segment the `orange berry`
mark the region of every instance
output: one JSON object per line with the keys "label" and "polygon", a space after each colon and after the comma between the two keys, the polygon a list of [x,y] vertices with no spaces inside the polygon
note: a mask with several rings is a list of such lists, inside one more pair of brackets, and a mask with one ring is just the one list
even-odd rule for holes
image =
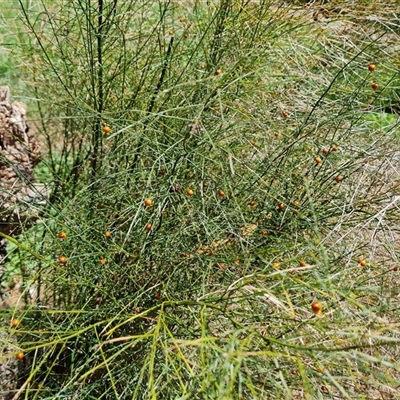
{"label": "orange berry", "polygon": [[219,190],[218,193],[219,196],[221,197],[225,196],[225,194],[223,190]]}
{"label": "orange berry", "polygon": [[187,188],[186,193],[188,196],[193,196],[194,193],[192,189],[188,189]]}
{"label": "orange berry", "polygon": [[251,201],[248,203],[250,207],[254,207],[256,205],[255,201],[251,200],[253,201]]}
{"label": "orange berry", "polygon": [[333,152],[337,152],[339,150],[337,146],[335,145],[334,144],[331,148],[331,149]]}
{"label": "orange berry", "polygon": [[111,128],[107,125],[106,124],[103,128],[103,132],[106,134],[107,134],[111,132]]}
{"label": "orange berry", "polygon": [[296,207],[300,207],[300,202],[296,200],[293,202],[294,207],[295,206]]}
{"label": "orange berry", "polygon": [[282,111],[281,114],[283,118],[288,118],[289,116],[290,115],[286,112]]}
{"label": "orange berry", "polygon": [[359,265],[364,267],[365,266],[367,265],[367,260],[360,258],[359,260],[358,258],[358,263]]}
{"label": "orange berry", "polygon": [[66,233],[62,231],[62,232],[59,233],[58,236],[60,239],[64,239],[68,236],[67,235]]}
{"label": "orange berry", "polygon": [[284,210],[285,206],[284,203],[280,203],[278,206],[279,211],[280,210]]}
{"label": "orange berry", "polygon": [[22,360],[25,356],[23,352],[21,351],[17,353],[16,352],[15,358],[18,360]]}
{"label": "orange berry", "polygon": [[145,227],[146,230],[149,231],[152,229],[152,224],[150,223],[148,223]]}
{"label": "orange berry", "polygon": [[300,267],[305,267],[307,265],[305,260],[301,259],[299,262]]}
{"label": "orange berry", "polygon": [[103,259],[99,259],[101,260],[99,261],[101,265],[105,265],[106,263],[106,259],[102,258]]}
{"label": "orange berry", "polygon": [[371,72],[375,71],[376,69],[376,65],[374,64],[369,64],[368,66],[368,70]]}
{"label": "orange berry", "polygon": [[329,150],[325,148],[322,150],[322,152],[325,156],[326,155],[329,153]]}
{"label": "orange berry", "polygon": [[320,157],[316,157],[315,160],[316,163],[318,164],[322,163],[322,159]]}
{"label": "orange berry", "polygon": [[267,236],[268,235],[268,231],[263,230],[261,233],[262,236]]}
{"label": "orange berry", "polygon": [[153,205],[153,201],[150,199],[145,199],[144,201],[144,205],[147,207],[149,207]]}
{"label": "orange berry", "polygon": [[20,324],[20,320],[16,318],[12,318],[10,322],[10,325],[15,328],[19,326]]}
{"label": "orange berry", "polygon": [[342,180],[342,177],[338,175],[338,176],[335,177],[335,181],[338,183]]}
{"label": "orange berry", "polygon": [[65,265],[67,262],[67,258],[64,256],[60,256],[58,259],[59,263]]}
{"label": "orange berry", "polygon": [[111,232],[107,231],[108,232],[105,232],[104,236],[109,239],[109,237],[110,239],[112,235]]}
{"label": "orange berry", "polygon": [[371,85],[371,86],[373,90],[377,90],[379,86],[376,82]]}
{"label": "orange berry", "polygon": [[322,312],[322,307],[321,303],[320,303],[316,301],[314,301],[314,303],[313,301],[311,305],[312,311],[316,314],[321,314]]}
{"label": "orange berry", "polygon": [[215,72],[215,75],[219,75],[223,72],[222,71],[221,69],[217,69]]}

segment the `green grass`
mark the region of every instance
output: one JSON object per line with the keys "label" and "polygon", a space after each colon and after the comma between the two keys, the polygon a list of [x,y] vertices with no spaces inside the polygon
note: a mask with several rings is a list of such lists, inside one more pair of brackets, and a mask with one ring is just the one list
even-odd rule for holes
{"label": "green grass", "polygon": [[19,67],[15,58],[15,52],[19,50],[18,31],[15,29],[19,22],[17,17],[19,10],[19,5],[15,2],[1,0],[0,3],[1,12],[0,10],[0,85],[8,85],[20,89],[20,77],[18,69]]}
{"label": "green grass", "polygon": [[[397,21],[386,12],[396,4],[366,3],[338,11],[335,1],[324,7],[331,19],[315,22],[307,9],[294,11],[285,3],[244,4],[226,0],[216,4],[197,1],[192,4],[121,2],[114,11],[109,3],[80,2],[35,2],[35,9],[23,11],[31,48],[20,55],[32,96],[40,100],[35,111],[48,153],[38,173],[39,179],[51,183],[52,194],[39,224],[22,234],[13,245],[12,265],[27,257],[24,278],[40,291],[38,298],[16,313],[23,323],[11,331],[28,359],[20,374],[25,398],[134,399],[321,399],[334,396],[345,399],[379,398],[378,394],[398,396],[398,311],[394,300],[398,295],[397,197],[398,181],[397,166],[398,115],[380,112],[397,104],[398,54],[395,43]],[[311,302],[320,301],[323,313],[314,316]],[[376,72],[368,72],[369,63],[377,64]],[[104,124],[111,128],[110,134],[103,134]],[[374,6],[375,20],[368,19]],[[379,90],[370,88],[376,80]]]}

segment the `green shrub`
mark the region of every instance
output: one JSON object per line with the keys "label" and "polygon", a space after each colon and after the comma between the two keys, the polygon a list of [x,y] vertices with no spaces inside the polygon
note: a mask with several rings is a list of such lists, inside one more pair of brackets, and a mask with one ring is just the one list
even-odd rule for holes
{"label": "green shrub", "polygon": [[[58,1],[38,1],[29,9],[20,3],[32,41],[30,72],[49,154],[47,162],[55,185],[42,224],[44,231],[36,273],[40,278],[40,298],[21,312],[20,345],[27,355],[24,392],[28,398],[122,398],[209,399],[322,398],[328,394],[357,399],[374,390],[399,390],[396,358],[398,310],[389,304],[399,292],[394,283],[397,248],[390,240],[396,233],[398,176],[393,168],[397,152],[389,153],[399,125],[395,116],[372,120],[368,110],[383,101],[394,104],[396,50],[386,44],[399,34],[364,18],[365,28],[346,35],[354,41],[340,41],[339,34],[285,5],[271,2],[243,3],[226,0],[216,3]],[[322,303],[322,315],[314,315],[310,305],[314,301]],[[379,79],[380,88],[374,92],[369,81]],[[379,65],[374,73],[367,71],[370,61]]]}

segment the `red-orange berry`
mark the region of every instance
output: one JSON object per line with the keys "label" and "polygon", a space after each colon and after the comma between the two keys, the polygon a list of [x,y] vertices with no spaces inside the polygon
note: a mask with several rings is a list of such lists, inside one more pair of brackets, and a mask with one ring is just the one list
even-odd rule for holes
{"label": "red-orange berry", "polygon": [[315,301],[314,302],[313,301],[311,305],[312,311],[316,314],[321,314],[322,312],[322,304],[316,301]]}
{"label": "red-orange berry", "polygon": [[107,231],[108,232],[105,232],[104,236],[109,239],[109,237],[110,239],[112,235],[111,232]]}
{"label": "red-orange berry", "polygon": [[375,71],[376,69],[376,65],[374,64],[369,64],[368,66],[368,70],[371,72]]}
{"label": "red-orange berry", "polygon": [[373,90],[377,90],[379,87],[379,86],[375,81],[371,86]]}
{"label": "red-orange berry", "polygon": [[67,258],[64,256],[60,256],[58,259],[59,263],[63,265],[65,265],[67,262]]}
{"label": "red-orange berry", "polygon": [[66,233],[62,231],[62,232],[59,233],[58,236],[60,239],[64,239],[68,236],[67,235]]}
{"label": "red-orange berry", "polygon": [[144,205],[147,207],[149,207],[153,205],[153,201],[150,199],[145,199],[144,201]]}
{"label": "red-orange berry", "polygon": [[360,258],[359,260],[358,258],[358,263],[359,265],[364,267],[365,266],[367,265],[367,260]]}
{"label": "red-orange berry", "polygon": [[19,326],[20,324],[20,320],[16,318],[12,318],[10,322],[10,325],[15,328]]}

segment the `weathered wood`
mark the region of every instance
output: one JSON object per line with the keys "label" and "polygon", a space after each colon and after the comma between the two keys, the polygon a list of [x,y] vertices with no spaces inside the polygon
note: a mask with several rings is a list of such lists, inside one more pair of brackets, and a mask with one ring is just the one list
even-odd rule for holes
{"label": "weathered wood", "polygon": [[26,119],[27,107],[24,103],[18,102],[10,102],[10,90],[6,85],[0,88],[0,232],[8,234],[12,233],[14,234],[19,233],[20,229],[22,212],[28,203],[41,196],[34,184],[34,179],[33,168],[38,163],[40,155],[40,151],[38,143],[34,136],[30,134],[28,124]]}

